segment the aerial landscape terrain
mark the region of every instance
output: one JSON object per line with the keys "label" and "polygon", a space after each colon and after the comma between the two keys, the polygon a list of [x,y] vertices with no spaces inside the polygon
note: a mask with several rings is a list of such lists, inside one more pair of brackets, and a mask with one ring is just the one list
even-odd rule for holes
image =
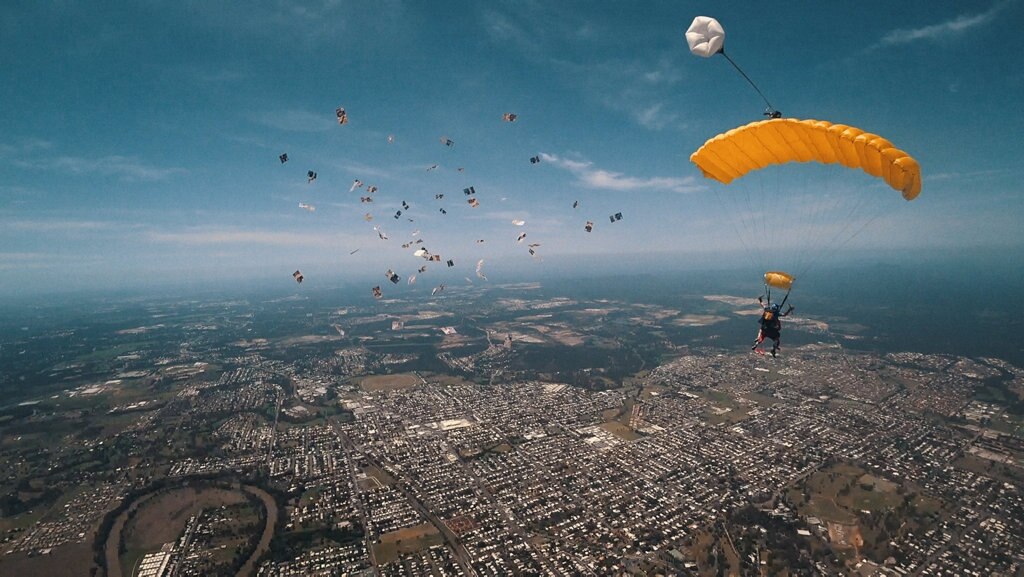
{"label": "aerial landscape terrain", "polygon": [[377,301],[368,295],[329,291],[180,299],[106,298],[83,313],[48,304],[10,314],[1,350],[7,405],[2,412],[3,552],[0,575],[49,574],[136,575],[143,563],[171,565],[177,575],[242,574],[279,575],[330,574],[432,575],[721,574],[935,574],[938,567],[960,573],[1019,575],[1024,511],[1024,369],[1001,358],[895,349],[872,321],[809,314],[788,319],[782,357],[755,355],[744,345],[760,309],[750,295],[700,294],[684,280],[651,281],[636,289],[632,279],[591,279],[588,297],[571,297],[540,282],[450,287],[442,298]]}
{"label": "aerial landscape terrain", "polygon": [[801,0],[771,6],[693,1],[254,0],[244,3],[13,1],[0,6],[0,462],[0,577],[597,576],[632,577],[1024,577],[1024,114],[1024,0],[823,3]]}

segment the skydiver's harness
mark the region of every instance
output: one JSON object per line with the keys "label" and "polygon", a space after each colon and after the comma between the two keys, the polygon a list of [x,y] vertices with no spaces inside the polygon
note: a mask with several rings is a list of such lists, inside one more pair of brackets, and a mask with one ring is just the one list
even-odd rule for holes
{"label": "skydiver's harness", "polygon": [[766,299],[761,319],[762,326],[776,328],[781,326],[780,320],[782,308],[787,303],[790,292],[787,290],[782,302],[778,304],[779,313],[778,315],[771,310],[772,306],[771,301],[771,287],[766,282],[765,287]]}

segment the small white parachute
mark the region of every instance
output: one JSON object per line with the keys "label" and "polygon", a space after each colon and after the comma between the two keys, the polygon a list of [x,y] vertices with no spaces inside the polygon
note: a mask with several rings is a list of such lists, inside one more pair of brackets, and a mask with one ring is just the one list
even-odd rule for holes
{"label": "small white parachute", "polygon": [[724,51],[725,32],[720,23],[715,18],[704,16],[696,16],[685,34],[686,40],[691,52],[695,55],[707,58]]}

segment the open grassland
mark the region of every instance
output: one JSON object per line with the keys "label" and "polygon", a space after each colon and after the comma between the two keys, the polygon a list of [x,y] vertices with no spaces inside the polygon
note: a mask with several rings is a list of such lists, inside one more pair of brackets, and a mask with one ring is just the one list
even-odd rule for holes
{"label": "open grassland", "polygon": [[788,492],[789,498],[796,504],[799,515],[805,517],[817,517],[828,531],[834,552],[843,560],[852,560],[857,553],[877,559],[884,559],[892,553],[890,543],[909,532],[916,533],[932,528],[937,520],[949,512],[941,501],[919,494],[914,487],[883,479],[867,473],[864,469],[848,463],[838,463],[818,471],[809,476],[800,487],[793,487]]}
{"label": "open grassland", "polygon": [[48,554],[31,557],[25,552],[0,557],[0,577],[21,577],[36,576],[59,577],[79,577],[90,574],[89,570],[93,558],[90,543],[88,541],[81,543],[73,543],[54,548]]}
{"label": "open grassland", "polygon": [[190,517],[198,513],[203,509],[245,503],[245,497],[239,492],[216,488],[197,488],[187,487],[156,495],[140,506],[133,516],[124,526],[124,538],[127,554],[120,558],[123,575],[131,575],[134,564],[142,554],[159,550],[164,543],[173,542],[181,535]]}
{"label": "open grassland", "polygon": [[427,523],[380,535],[380,543],[373,544],[373,554],[378,564],[384,564],[394,560],[400,555],[426,549],[432,546],[443,544],[444,540],[437,528],[431,524]]}
{"label": "open grassland", "polygon": [[610,421],[602,424],[601,428],[614,435],[626,441],[633,441],[643,437],[640,434],[618,421]]}
{"label": "open grassland", "polygon": [[362,389],[369,392],[376,391],[383,391],[405,389],[414,387],[422,382],[418,376],[413,374],[398,374],[394,375],[378,375],[366,377],[360,380],[360,385]]}

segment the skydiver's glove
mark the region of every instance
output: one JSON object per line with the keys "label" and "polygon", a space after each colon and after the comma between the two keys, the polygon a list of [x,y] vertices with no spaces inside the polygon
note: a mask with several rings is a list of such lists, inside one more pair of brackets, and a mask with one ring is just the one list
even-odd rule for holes
{"label": "skydiver's glove", "polygon": [[759,303],[763,303],[763,297],[761,296],[759,296],[757,300],[758,300]]}
{"label": "skydiver's glove", "polygon": [[790,314],[795,308],[794,306],[790,305],[788,309],[786,315]]}

